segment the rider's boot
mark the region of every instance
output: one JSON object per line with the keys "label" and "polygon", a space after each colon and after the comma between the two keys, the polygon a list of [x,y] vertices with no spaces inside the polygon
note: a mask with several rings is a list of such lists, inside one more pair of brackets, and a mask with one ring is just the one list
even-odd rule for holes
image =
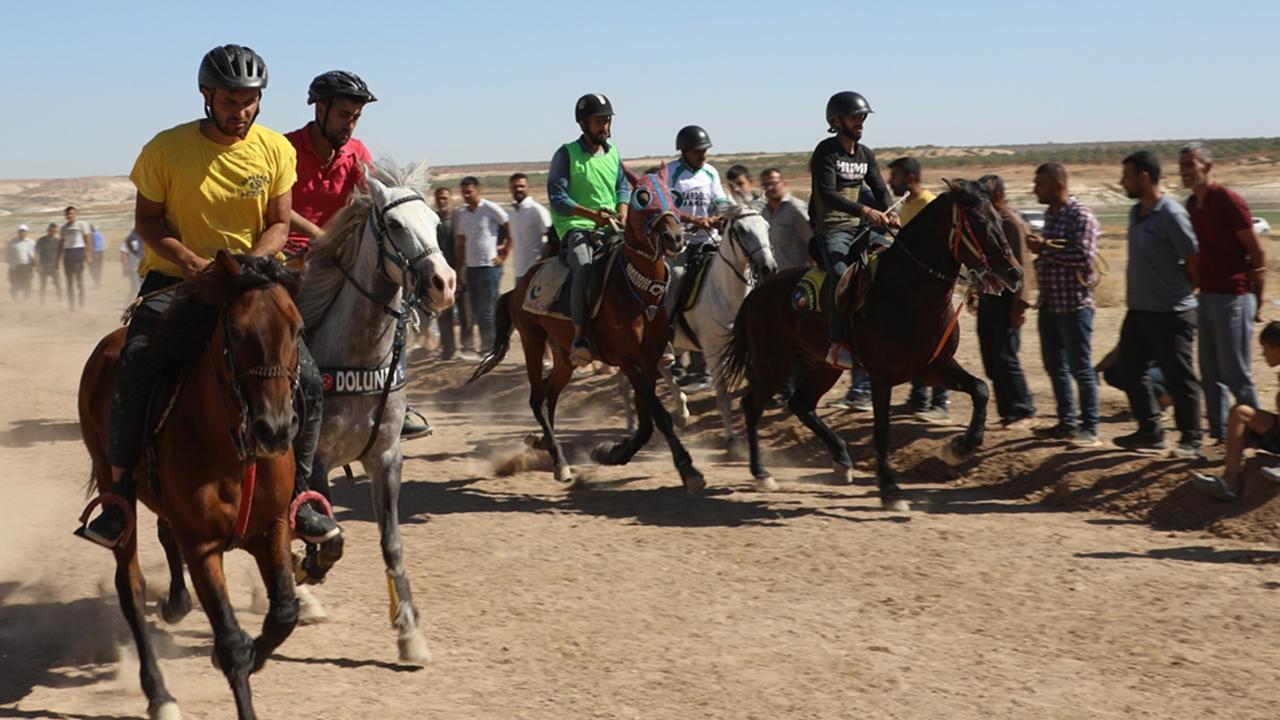
{"label": "rider's boot", "polygon": [[823,297],[822,302],[828,321],[829,340],[830,345],[825,358],[826,362],[833,367],[842,370],[850,370],[855,367],[852,349],[846,339],[846,316],[840,312],[836,302],[835,289],[840,276],[834,273],[829,273],[823,285],[822,290]]}
{"label": "rider's boot", "polygon": [[432,435],[433,429],[426,417],[411,406],[407,405],[404,420],[400,437],[403,439],[410,439]]}
{"label": "rider's boot", "polygon": [[575,324],[574,329],[575,334],[569,358],[571,364],[575,367],[582,367],[588,365],[592,360],[592,356],[589,342],[585,336],[583,327]]}
{"label": "rider's boot", "polygon": [[574,325],[574,335],[569,360],[574,367],[581,367],[589,364],[593,360],[589,342],[585,334],[585,326],[589,319],[588,299],[590,279],[590,265],[584,263],[573,271],[571,290],[571,309]]}
{"label": "rider's boot", "polygon": [[[294,441],[294,449],[296,464],[294,499],[311,488],[311,473],[321,431],[323,396],[323,388],[318,369],[305,343],[299,342],[299,382],[298,391],[295,395],[295,408],[299,415],[300,429]],[[294,519],[296,534],[307,543],[319,544],[331,541],[339,536],[341,531],[334,518],[317,510],[313,503],[309,502],[299,506]]]}
{"label": "rider's boot", "polygon": [[112,485],[107,495],[115,495],[124,500],[123,505],[112,502],[102,502],[100,513],[86,524],[77,529],[74,534],[109,549],[114,549],[127,539],[126,532],[131,524],[129,516],[136,504],[136,492],[132,469],[126,469]]}

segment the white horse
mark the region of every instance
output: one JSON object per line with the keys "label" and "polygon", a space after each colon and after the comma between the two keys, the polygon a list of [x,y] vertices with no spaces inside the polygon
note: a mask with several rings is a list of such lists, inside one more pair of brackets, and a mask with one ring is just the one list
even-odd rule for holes
{"label": "white horse", "polygon": [[[688,351],[701,351],[706,358],[724,426],[726,448],[733,453],[737,442],[731,418],[731,398],[723,380],[722,354],[731,339],[733,322],[746,294],[752,289],[756,277],[766,277],[777,271],[777,265],[769,240],[769,224],[754,206],[747,204],[730,204],[722,210],[723,237],[707,262],[701,290],[695,304],[677,320],[672,338],[673,348],[676,354]],[[675,399],[674,419],[679,426],[686,426],[690,415],[686,395],[676,383],[669,366],[663,366],[662,374]],[[675,299],[680,293],[671,292],[667,316],[673,316]],[[691,282],[692,278],[686,275],[680,282]]]}
{"label": "white horse", "polygon": [[[417,308],[434,313],[452,306],[456,280],[437,243],[438,217],[425,200],[426,164],[407,174],[387,163],[366,172],[368,192],[357,192],[346,207],[328,224],[325,234],[314,242],[299,306],[305,322],[309,349],[327,378],[321,436],[312,473],[312,484],[327,495],[329,469],[359,461],[371,482],[373,509],[379,528],[391,602],[392,624],[397,631],[400,660],[425,664],[431,656],[418,627],[419,617],[405,572],[398,519],[398,500],[403,459],[399,441],[406,405],[404,386],[396,387],[397,357],[403,353],[404,316],[410,312],[409,297]],[[341,543],[310,548],[302,570],[320,578],[341,555]],[[303,611],[322,618],[318,603]]]}

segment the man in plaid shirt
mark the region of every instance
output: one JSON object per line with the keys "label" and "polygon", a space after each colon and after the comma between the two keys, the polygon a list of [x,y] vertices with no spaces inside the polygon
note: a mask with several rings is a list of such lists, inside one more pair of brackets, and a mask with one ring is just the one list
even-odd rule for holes
{"label": "man in plaid shirt", "polygon": [[[1027,247],[1036,257],[1034,263],[1040,290],[1039,329],[1043,362],[1051,380],[1057,404],[1058,424],[1035,431],[1040,437],[1067,440],[1077,447],[1092,447],[1100,445],[1097,435],[1099,418],[1096,374],[1091,364],[1091,340],[1094,311],[1093,282],[1100,226],[1093,213],[1069,193],[1066,170],[1058,163],[1047,163],[1036,169],[1034,191],[1039,201],[1047,205],[1043,235],[1027,236]],[[1072,377],[1076,381],[1079,397],[1079,413],[1071,385]]]}

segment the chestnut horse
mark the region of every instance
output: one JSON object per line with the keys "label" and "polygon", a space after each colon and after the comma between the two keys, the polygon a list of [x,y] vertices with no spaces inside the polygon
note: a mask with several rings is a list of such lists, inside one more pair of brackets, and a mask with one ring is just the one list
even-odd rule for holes
{"label": "chestnut horse", "polygon": [[[163,352],[176,377],[175,388],[155,428],[147,430],[151,445],[136,470],[138,499],[158,515],[158,535],[175,579],[160,610],[167,621],[176,622],[191,609],[191,600],[181,580],[184,560],[214,633],[214,658],[232,687],[239,719],[255,718],[248,678],[292,632],[298,616],[291,559],[288,514],[295,473],[291,442],[299,424],[292,403],[302,319],[293,302],[300,285],[300,274],[272,259],[234,256],[221,250],[208,270],[176,289],[177,295],[146,352]],[[131,528],[115,551],[117,593],[137,647],[142,687],[149,701],[149,716],[166,720],[180,717],[177,703],[164,684],[144,618],[145,583],[138,564],[136,533]],[[116,364],[127,333],[123,327],[104,337],[87,360],[79,388],[79,414],[83,437],[90,454],[98,491],[108,493],[111,476],[106,454],[108,416]],[[223,553],[238,546],[254,555],[271,601],[259,638],[251,639],[236,622],[223,574]],[[124,502],[109,493],[102,501]]]}
{"label": "chestnut horse", "polygon": [[[640,177],[626,171],[634,189],[624,229],[623,248],[603,288],[599,308],[588,329],[594,359],[619,368],[632,386],[639,421],[636,433],[622,442],[602,443],[592,450],[592,459],[606,465],[625,465],[650,439],[655,423],[667,440],[686,491],[700,494],[706,483],[674,431],[672,418],[658,399],[655,388],[662,356],[670,338],[664,300],[669,274],[665,258],[677,256],[684,246],[683,234],[663,169]],[[544,434],[533,446],[550,452],[557,481],[574,484],[572,472],[554,430],[556,402],[574,373],[568,357],[574,333],[570,320],[527,312],[522,305],[534,273],[529,271],[513,289],[499,298],[494,345],[468,383],[496,368],[509,350],[512,329],[519,330],[530,387],[530,406]],[[553,370],[544,378],[542,357],[549,344],[553,355]]]}
{"label": "chestnut horse", "polygon": [[[836,303],[848,316],[849,337],[855,339],[858,358],[870,376],[874,411],[874,440],[880,495],[885,508],[899,510],[908,508],[888,463],[890,391],[896,385],[919,378],[931,385],[969,393],[974,407],[967,430],[947,444],[943,457],[953,463],[971,453],[983,440],[989,392],[986,384],[963,369],[953,358],[959,339],[958,312],[951,307],[953,290],[963,264],[970,269],[970,288],[992,293],[1019,286],[1022,274],[1004,236],[1000,217],[990,201],[986,186],[958,179],[905,226],[894,244],[881,255],[864,311],[850,312],[847,303]],[[827,320],[822,314],[793,308],[792,296],[803,270],[793,270],[770,277],[749,294],[738,312],[726,361],[730,380],[748,379],[749,386],[742,400],[749,447],[751,473],[760,489],[776,490],[776,482],[761,464],[757,430],[764,408],[792,374],[797,360],[804,370],[788,404],[789,409],[830,448],[837,478],[852,483],[852,463],[845,442],[817,417],[816,403],[843,373],[824,362],[828,343]]]}

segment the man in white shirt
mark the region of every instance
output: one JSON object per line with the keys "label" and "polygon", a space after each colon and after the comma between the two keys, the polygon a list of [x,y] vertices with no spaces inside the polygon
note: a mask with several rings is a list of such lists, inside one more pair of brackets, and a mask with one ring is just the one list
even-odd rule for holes
{"label": "man in white shirt", "polygon": [[493,346],[495,311],[502,268],[510,249],[510,231],[508,214],[500,205],[481,197],[479,181],[475,177],[467,176],[459,184],[465,204],[455,215],[456,257],[461,258],[466,267],[466,290],[471,310],[480,331],[482,350],[487,351]]}
{"label": "man in white shirt", "polygon": [[513,271],[517,282],[533,267],[542,256],[546,245],[546,238],[551,221],[548,210],[528,195],[528,179],[524,173],[517,172],[510,176],[509,184],[513,202],[509,213],[510,241]]}
{"label": "man in white shirt", "polygon": [[36,258],[36,248],[35,241],[28,236],[28,225],[20,224],[17,230],[17,236],[11,239],[6,249],[6,261],[8,265],[8,277],[11,299],[15,301],[21,299],[25,301],[30,298]]}
{"label": "man in white shirt", "polygon": [[73,206],[69,206],[63,211],[67,221],[60,229],[60,258],[67,279],[69,309],[74,310],[76,306],[76,291],[79,291],[79,307],[83,308],[85,303],[85,294],[83,276],[86,262],[87,246],[92,230],[87,222],[77,219],[77,209]]}

